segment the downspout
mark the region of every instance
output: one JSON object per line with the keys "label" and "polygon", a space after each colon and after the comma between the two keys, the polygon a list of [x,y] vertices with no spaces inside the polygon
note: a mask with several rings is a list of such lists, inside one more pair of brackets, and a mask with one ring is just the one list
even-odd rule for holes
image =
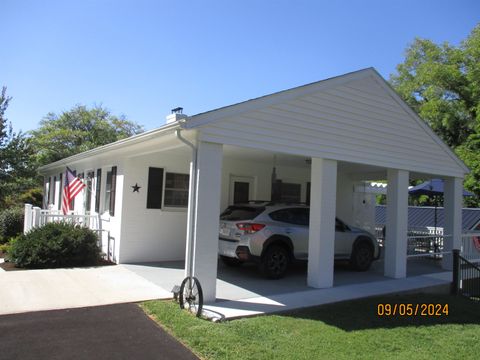
{"label": "downspout", "polygon": [[177,129],[175,132],[177,138],[192,149],[192,161],[190,167],[190,171],[191,177],[189,183],[188,225],[187,228],[186,261],[186,277],[190,276],[194,276],[195,242],[196,216],[195,218],[197,201],[196,202],[197,182],[197,156],[198,152],[196,146],[184,138],[181,134],[182,129]]}

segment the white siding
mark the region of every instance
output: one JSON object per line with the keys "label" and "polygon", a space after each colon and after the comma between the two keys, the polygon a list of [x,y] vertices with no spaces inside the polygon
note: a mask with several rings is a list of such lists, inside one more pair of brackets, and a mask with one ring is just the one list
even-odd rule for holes
{"label": "white siding", "polygon": [[406,108],[376,76],[370,75],[346,83],[342,83],[278,103],[272,104],[205,124],[199,128],[202,140],[269,150],[312,157],[318,157],[391,168],[395,168],[438,175],[463,177],[464,170],[452,154],[425,125]]}
{"label": "white siding", "polygon": [[[184,258],[185,251],[187,208],[175,209],[147,209],[148,177],[149,167],[163,168],[165,172],[171,172],[189,174],[189,158],[170,153],[155,153],[143,156],[133,157],[127,160],[124,185],[123,200],[124,206],[122,212],[122,238],[120,258],[121,263],[135,262],[179,260]],[[134,193],[131,186],[137,184],[142,188]]]}

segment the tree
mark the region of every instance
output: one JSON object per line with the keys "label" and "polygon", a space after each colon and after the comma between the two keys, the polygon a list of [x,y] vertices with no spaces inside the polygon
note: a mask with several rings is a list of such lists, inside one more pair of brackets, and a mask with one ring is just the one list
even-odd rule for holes
{"label": "tree", "polygon": [[7,124],[7,120],[5,117],[5,112],[8,107],[11,98],[6,95],[7,88],[3,85],[0,97],[0,149],[3,148],[8,138],[12,134],[12,129],[11,124]]}
{"label": "tree", "polygon": [[123,116],[118,117],[113,115],[106,109],[101,106],[96,106],[90,109],[83,105],[77,105],[70,110],[60,114],[50,113],[40,122],[40,128],[30,132],[32,141],[37,153],[37,161],[38,165],[44,165],[81,152],[125,138],[143,132],[142,126],[128,120]]}
{"label": "tree", "polygon": [[395,89],[403,98],[458,155],[470,168],[473,172],[466,177],[465,186],[477,195],[477,205],[480,194],[480,187],[477,183],[480,179],[480,158],[479,154],[480,146],[480,24],[473,29],[471,33],[458,47],[445,43],[438,45],[427,39],[417,39],[407,48],[404,62],[397,66],[397,73],[391,75],[390,82]]}
{"label": "tree", "polygon": [[17,133],[13,132],[12,125],[4,115],[12,98],[6,95],[6,87],[3,87],[0,96],[0,209],[20,204],[16,200],[25,193],[34,194],[39,192],[34,189],[38,187],[38,180],[36,177],[35,167],[32,161],[33,150],[28,139],[22,132]]}

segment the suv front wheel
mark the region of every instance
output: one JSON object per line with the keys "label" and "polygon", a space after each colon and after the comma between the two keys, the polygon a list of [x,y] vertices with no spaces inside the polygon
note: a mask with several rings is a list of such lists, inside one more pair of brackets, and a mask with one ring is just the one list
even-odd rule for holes
{"label": "suv front wheel", "polygon": [[270,245],[267,249],[263,255],[261,259],[260,268],[261,272],[268,278],[273,279],[278,279],[283,278],[287,270],[290,260],[290,254],[284,247],[276,245]]}
{"label": "suv front wheel", "polygon": [[358,271],[367,271],[370,267],[374,257],[373,248],[371,244],[365,241],[362,241],[355,245],[351,256],[350,263],[353,268]]}

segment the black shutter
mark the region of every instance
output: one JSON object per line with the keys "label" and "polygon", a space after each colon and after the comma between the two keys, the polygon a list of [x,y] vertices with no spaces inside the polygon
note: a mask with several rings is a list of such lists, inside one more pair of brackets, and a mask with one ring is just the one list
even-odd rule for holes
{"label": "black shutter", "polygon": [[58,210],[61,210],[63,194],[63,173],[60,173],[59,176],[59,197],[58,195],[59,201],[58,206]]}
{"label": "black shutter", "polygon": [[161,209],[162,205],[163,185],[163,175],[164,171],[163,168],[157,168],[149,167],[148,183],[147,202],[147,209]]}
{"label": "black shutter", "polygon": [[101,182],[101,169],[97,169],[96,191],[95,202],[95,210],[98,214],[100,210],[100,200]]}
{"label": "black shutter", "polygon": [[113,166],[111,170],[111,183],[110,202],[110,206],[109,212],[110,216],[114,216],[115,210],[115,201],[116,187],[116,183],[117,167]]}
{"label": "black shutter", "polygon": [[54,204],[55,203],[56,187],[56,176],[53,177],[52,188],[52,195],[51,204]]}

